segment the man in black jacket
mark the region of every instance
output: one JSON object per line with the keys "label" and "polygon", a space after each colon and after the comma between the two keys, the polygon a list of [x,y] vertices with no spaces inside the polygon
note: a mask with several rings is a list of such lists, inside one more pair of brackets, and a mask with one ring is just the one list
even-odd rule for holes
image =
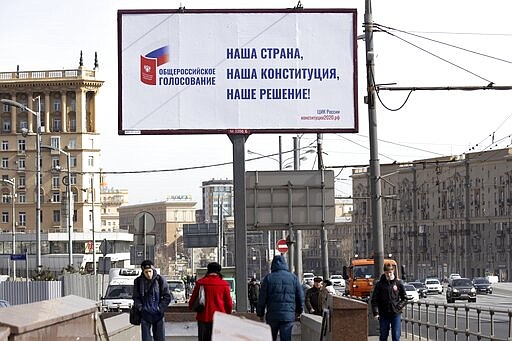
{"label": "man in black jacket", "polygon": [[404,285],[395,277],[394,268],[392,264],[384,264],[384,272],[375,286],[372,294],[371,301],[372,309],[374,318],[379,320],[380,330],[380,341],[386,341],[391,327],[392,341],[399,341],[401,333],[401,310],[405,305],[407,300]]}
{"label": "man in black jacket", "polygon": [[141,264],[142,274],[134,280],[134,284],[133,293],[134,307],[138,309],[141,313],[141,334],[143,341],[165,341],[164,313],[172,298],[167,283],[154,269],[152,261],[148,260],[144,260]]}

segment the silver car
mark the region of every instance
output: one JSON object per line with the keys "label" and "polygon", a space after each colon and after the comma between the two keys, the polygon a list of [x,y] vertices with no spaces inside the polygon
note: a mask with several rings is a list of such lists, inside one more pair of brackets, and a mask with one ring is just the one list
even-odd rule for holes
{"label": "silver car", "polygon": [[167,279],[168,287],[169,285],[169,290],[173,297],[173,302],[176,303],[185,303],[186,301],[186,291],[184,282],[182,280],[174,279]]}

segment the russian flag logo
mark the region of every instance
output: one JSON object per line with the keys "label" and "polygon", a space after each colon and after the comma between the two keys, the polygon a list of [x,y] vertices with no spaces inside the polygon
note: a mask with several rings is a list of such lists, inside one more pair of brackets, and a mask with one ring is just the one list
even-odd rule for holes
{"label": "russian flag logo", "polygon": [[144,56],[140,55],[140,73],[141,81],[146,84],[151,85],[156,85],[156,77],[157,67],[168,62],[169,60],[169,46],[164,46],[150,52]]}

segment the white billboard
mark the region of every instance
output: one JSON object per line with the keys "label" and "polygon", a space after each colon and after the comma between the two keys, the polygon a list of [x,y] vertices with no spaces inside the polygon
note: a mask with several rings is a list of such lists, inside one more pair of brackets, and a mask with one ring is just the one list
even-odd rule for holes
{"label": "white billboard", "polygon": [[118,15],[119,100],[118,134],[266,133],[280,132],[357,132],[357,92],[356,9],[351,9],[291,10],[196,10],[183,12],[162,10],[119,10]]}

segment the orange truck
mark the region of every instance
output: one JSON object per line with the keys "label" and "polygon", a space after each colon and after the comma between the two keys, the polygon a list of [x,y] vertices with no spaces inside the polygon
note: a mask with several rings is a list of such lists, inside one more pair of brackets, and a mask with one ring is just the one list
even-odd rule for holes
{"label": "orange truck", "polygon": [[[365,298],[369,297],[373,287],[375,279],[374,276],[374,259],[370,258],[355,258],[357,259],[352,259],[351,264],[348,270],[348,284],[346,287],[346,292],[351,296]],[[384,264],[392,264],[395,269],[397,278],[400,278],[396,261],[391,259],[384,259]]]}

